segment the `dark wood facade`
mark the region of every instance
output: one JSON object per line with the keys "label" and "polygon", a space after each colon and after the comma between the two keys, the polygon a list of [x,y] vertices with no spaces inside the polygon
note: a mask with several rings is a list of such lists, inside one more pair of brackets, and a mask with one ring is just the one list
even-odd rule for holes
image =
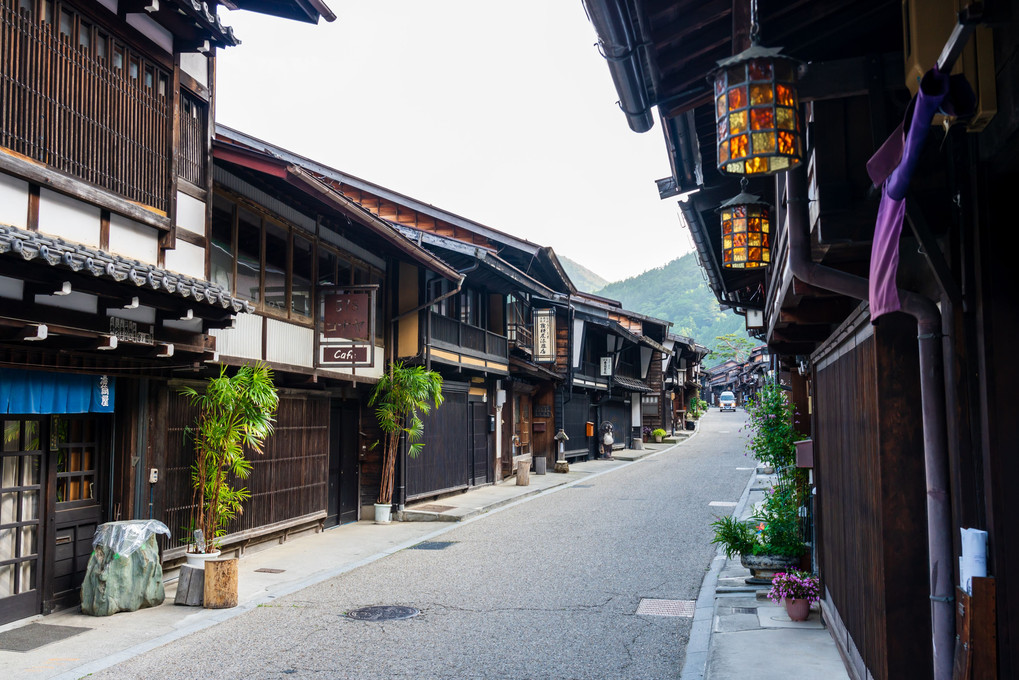
{"label": "dark wood facade", "polygon": [[[20,399],[4,401],[2,415],[6,436],[0,482],[7,493],[1,530],[18,534],[14,544],[0,546],[0,623],[76,604],[96,525],[111,520],[164,517],[183,503],[163,492],[178,482],[165,466],[172,460],[178,468],[184,447],[169,450],[167,439],[181,433],[169,427],[170,378],[216,359],[214,333],[230,325],[235,314],[253,311],[249,303],[208,279],[205,262],[207,200],[211,187],[210,139],[216,48],[237,44],[232,32],[192,3],[168,0],[144,10],[134,3],[105,3],[67,1],[3,0],[0,6],[0,294],[0,383],[8,395],[16,386]],[[274,513],[284,516],[293,509],[271,499]],[[264,520],[256,508],[246,521]],[[149,482],[153,469],[161,481]]]}
{"label": "dark wood facade", "polygon": [[[814,432],[819,570],[827,592],[822,606],[854,678],[951,677],[955,653],[986,660],[979,677],[1014,677],[1019,670],[1015,568],[1016,530],[1008,518],[1006,481],[1016,472],[1008,388],[1015,373],[1005,353],[1017,327],[1017,306],[1009,294],[1008,271],[1016,243],[1014,231],[1003,227],[1019,165],[1019,124],[1015,119],[1019,29],[1014,3],[988,3],[964,7],[948,2],[812,3],[809,9],[776,2],[759,2],[761,41],[809,64],[800,82],[801,119],[806,130],[804,166],[792,172],[750,179],[750,188],[774,206],[771,268],[756,271],[721,268],[717,206],[740,191],[738,181],[716,171],[715,114],[708,76],[715,64],[749,46],[749,1],[714,0],[696,8],[663,0],[619,3],[638,29],[633,43],[649,46],[632,60],[634,79],[611,65],[621,98],[659,106],[674,174],[658,182],[662,198],[697,190],[680,205],[719,303],[764,319],[753,331],[779,359],[776,366]],[[906,196],[896,282],[906,310],[881,317],[873,331],[867,299],[871,247],[881,187],[873,187],[865,164],[901,122],[919,80],[960,34],[966,36],[958,65],[977,95],[974,115],[934,121]],[[988,531],[988,575],[994,580],[994,602],[970,608],[985,619],[964,622],[964,629],[983,631],[966,647],[953,645],[961,528]],[[590,0],[594,16],[604,20],[606,2]],[[636,130],[648,122],[638,110],[628,117]],[[952,33],[959,19],[976,29]]]}

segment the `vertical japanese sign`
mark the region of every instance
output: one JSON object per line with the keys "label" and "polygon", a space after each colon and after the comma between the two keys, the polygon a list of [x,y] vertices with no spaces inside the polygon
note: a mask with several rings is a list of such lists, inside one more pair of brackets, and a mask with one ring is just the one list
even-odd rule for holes
{"label": "vertical japanese sign", "polygon": [[372,366],[374,359],[375,316],[377,285],[319,289],[318,341],[317,364],[321,366],[365,367]]}
{"label": "vertical japanese sign", "polygon": [[555,333],[555,311],[550,309],[533,310],[533,338],[534,344],[533,353],[535,361],[541,363],[554,363],[556,359]]}

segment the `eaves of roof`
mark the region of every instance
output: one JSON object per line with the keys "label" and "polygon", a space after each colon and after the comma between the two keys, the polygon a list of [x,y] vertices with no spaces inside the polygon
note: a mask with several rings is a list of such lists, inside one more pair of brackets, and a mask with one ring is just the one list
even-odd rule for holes
{"label": "eaves of roof", "polygon": [[538,253],[542,246],[498,230],[389,189],[348,174],[326,165],[272,145],[262,140],[217,123],[215,135],[257,149],[264,151],[333,180],[373,194],[421,213],[464,229],[510,245],[530,254]]}
{"label": "eaves of roof", "polygon": [[557,295],[554,291],[504,260],[492,250],[428,232],[401,225],[390,223],[394,229],[416,244],[422,244],[476,258],[480,265],[527,291],[551,299]]}
{"label": "eaves of roof", "polygon": [[0,224],[0,254],[19,255],[26,261],[39,260],[55,268],[90,274],[94,277],[117,282],[125,282],[156,292],[160,292],[236,313],[253,312],[254,308],[250,302],[231,296],[227,290],[210,282],[165,270],[111,253],[68,242],[61,239],[7,225]]}
{"label": "eaves of roof", "polygon": [[613,380],[616,385],[633,392],[649,393],[653,391],[647,384],[642,381],[622,376],[614,376]]}
{"label": "eaves of roof", "polygon": [[640,336],[640,342],[645,345],[652,348],[657,350],[667,355],[671,355],[673,352],[669,349],[660,344],[652,339],[644,335]]}
{"label": "eaves of roof", "polygon": [[216,159],[242,166],[250,170],[281,179],[362,225],[414,260],[452,281],[459,281],[462,277],[453,267],[434,254],[416,244],[405,236],[391,224],[321,181],[305,168],[290,162],[284,157],[267,151],[238,146],[228,141],[217,140],[212,153]]}

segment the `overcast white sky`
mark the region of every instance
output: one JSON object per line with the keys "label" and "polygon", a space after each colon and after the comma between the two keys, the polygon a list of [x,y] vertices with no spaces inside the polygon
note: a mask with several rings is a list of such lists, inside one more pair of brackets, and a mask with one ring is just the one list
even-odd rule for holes
{"label": "overcast white sky", "polygon": [[525,239],[548,246],[612,281],[638,274],[693,250],[687,231],[680,226],[675,199],[659,200],[654,180],[670,174],[660,124],[641,136],[630,131],[616,103],[617,97],[580,0],[517,0],[509,4],[470,0],[327,0],[338,20],[313,26],[242,12],[220,11],[243,45],[219,51],[217,117],[218,121],[356,176]]}

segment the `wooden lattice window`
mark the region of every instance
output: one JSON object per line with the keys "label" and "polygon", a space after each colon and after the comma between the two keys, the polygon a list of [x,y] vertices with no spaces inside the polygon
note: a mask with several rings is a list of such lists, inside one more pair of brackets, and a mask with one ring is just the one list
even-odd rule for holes
{"label": "wooden lattice window", "polygon": [[169,209],[170,133],[171,110],[170,73],[81,14],[71,4],[49,0],[0,0],[0,146],[132,200],[165,211]]}
{"label": "wooden lattice window", "polygon": [[204,101],[181,89],[180,98],[180,136],[178,148],[178,176],[199,187],[204,188],[206,183],[207,153],[207,106]]}

